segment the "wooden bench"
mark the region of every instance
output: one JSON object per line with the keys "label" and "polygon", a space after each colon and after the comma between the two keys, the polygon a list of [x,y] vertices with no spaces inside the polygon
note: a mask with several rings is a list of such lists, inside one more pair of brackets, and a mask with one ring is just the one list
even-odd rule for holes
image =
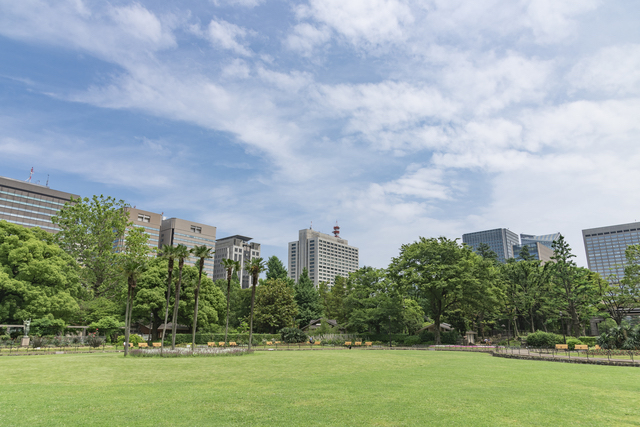
{"label": "wooden bench", "polygon": [[268,341],[267,340],[266,345],[273,345],[272,341]]}
{"label": "wooden bench", "polygon": [[595,350],[599,350],[602,348],[598,345],[596,345],[595,348]]}
{"label": "wooden bench", "polygon": [[214,347],[216,346],[216,342],[208,342],[207,345],[208,343],[208,347]]}
{"label": "wooden bench", "polygon": [[567,350],[568,348],[568,344],[556,344],[555,346],[556,350]]}
{"label": "wooden bench", "polygon": [[279,341],[275,341],[275,344],[279,344],[282,342]]}
{"label": "wooden bench", "polygon": [[354,345],[357,346],[361,346],[362,344],[362,342],[355,342]]}
{"label": "wooden bench", "polygon": [[575,345],[575,350],[588,350],[588,345]]}
{"label": "wooden bench", "polygon": [[140,348],[147,348],[148,346],[148,344],[146,343],[139,343],[138,346]]}
{"label": "wooden bench", "polygon": [[314,345],[320,345],[321,343],[321,341],[316,341],[315,340]]}
{"label": "wooden bench", "polygon": [[162,343],[152,343],[152,346],[155,347],[161,347],[162,345]]}
{"label": "wooden bench", "polygon": [[225,344],[225,342],[218,342],[219,347],[220,346],[224,346]]}
{"label": "wooden bench", "polygon": [[237,346],[237,343],[235,342],[229,342],[229,346]]}
{"label": "wooden bench", "polygon": [[347,346],[353,345],[352,344],[352,342],[350,341],[346,341],[344,345]]}
{"label": "wooden bench", "polygon": [[372,342],[365,342],[365,346],[372,346]]}

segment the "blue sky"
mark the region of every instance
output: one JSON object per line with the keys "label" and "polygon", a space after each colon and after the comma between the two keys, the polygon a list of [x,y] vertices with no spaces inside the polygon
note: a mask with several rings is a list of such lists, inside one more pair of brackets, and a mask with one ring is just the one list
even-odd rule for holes
{"label": "blue sky", "polygon": [[243,233],[263,244],[265,257],[274,254],[286,261],[286,244],[313,221],[314,228],[329,233],[337,219],[344,237],[361,250],[361,265],[386,266],[402,245],[423,236],[460,237],[463,233],[501,227],[528,234],[564,233],[582,265],[586,265],[581,229],[635,221],[638,216],[640,185],[640,5],[635,1],[563,0],[319,0],[297,1],[241,0],[158,1],[0,0],[0,175],[24,180],[33,165],[34,181],[50,179],[50,187],[83,195],[109,194],[144,209],[215,225],[220,237]]}

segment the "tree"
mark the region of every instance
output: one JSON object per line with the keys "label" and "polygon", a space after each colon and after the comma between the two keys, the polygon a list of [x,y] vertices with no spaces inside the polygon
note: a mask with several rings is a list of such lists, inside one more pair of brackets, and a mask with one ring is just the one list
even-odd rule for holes
{"label": "tree", "polygon": [[42,318],[50,314],[69,323],[79,317],[80,309],[77,300],[85,295],[78,274],[78,266],[75,260],[51,241],[51,235],[39,229],[30,229],[0,220],[0,323],[20,323],[24,320]]}
{"label": "tree", "polygon": [[262,258],[255,258],[251,260],[251,263],[246,267],[252,278],[252,290],[251,297],[250,320],[249,330],[250,332],[248,349],[251,350],[252,341],[253,327],[254,305],[256,285],[258,281],[259,274],[265,269],[265,265]]}
{"label": "tree", "polygon": [[288,274],[287,270],[284,265],[279,258],[275,256],[271,256],[268,260],[266,266],[267,270],[266,275],[267,280],[272,279],[280,279],[285,280],[288,278]]}
{"label": "tree", "polygon": [[[198,330],[202,332],[218,332],[224,318],[225,308],[225,297],[223,293],[210,278],[204,275],[201,280],[201,284],[197,322]],[[181,297],[179,302],[179,306],[177,324],[192,325],[195,310],[195,294],[197,287],[199,272],[196,267],[188,266],[184,266],[182,278]]]}
{"label": "tree", "polygon": [[178,269],[179,267],[179,277],[176,286],[174,301],[174,305],[172,323],[172,350],[175,350],[175,341],[177,329],[178,313],[179,309],[180,297],[180,293],[182,282],[182,275],[184,264],[184,260],[189,257],[189,251],[185,245],[179,244],[175,249],[175,258],[177,258],[179,262]]}
{"label": "tree", "polygon": [[205,245],[197,246],[192,248],[191,252],[195,257],[199,258],[198,265],[199,274],[198,275],[198,283],[195,294],[195,302],[194,317],[192,329],[192,353],[195,349],[195,336],[197,324],[197,320],[200,288],[204,263],[204,259],[210,259],[213,253],[212,250]]}
{"label": "tree", "polygon": [[496,252],[492,250],[490,246],[488,244],[484,243],[480,243],[477,248],[476,253],[484,259],[488,260],[494,263],[494,264],[498,264],[498,256]]}
{"label": "tree", "polygon": [[351,283],[348,278],[341,276],[336,276],[333,285],[325,297],[325,302],[324,306],[325,316],[330,319],[335,319],[339,324],[344,325],[347,321],[347,313],[345,307],[345,300],[351,288]]}
{"label": "tree", "polygon": [[274,333],[285,327],[290,327],[298,311],[294,296],[294,290],[288,286],[285,280],[281,279],[268,279],[261,284],[256,293],[255,315],[256,323],[260,329]]}
{"label": "tree", "polygon": [[434,321],[435,327],[434,335],[436,344],[440,344],[440,326],[442,317],[461,303],[472,303],[475,298],[483,298],[482,283],[476,276],[476,256],[467,245],[460,246],[456,240],[450,240],[444,237],[427,239],[422,237],[418,241],[411,244],[402,245],[399,257],[393,258],[389,268],[390,277],[405,289],[415,289],[416,293],[426,300],[425,310]]}
{"label": "tree", "polygon": [[403,300],[403,308],[401,317],[403,326],[405,328],[406,332],[412,335],[416,333],[424,324],[424,312],[421,306],[415,300],[407,298]]}
{"label": "tree", "polygon": [[621,280],[614,275],[609,276],[607,280],[596,278],[601,297],[601,301],[606,311],[619,327],[625,317],[627,317],[632,310],[640,306],[640,245],[629,245],[625,251],[626,264],[624,267],[624,276]]}
{"label": "tree", "polygon": [[545,304],[546,300],[548,278],[551,264],[547,263],[544,267],[539,260],[532,259],[527,252],[520,252],[521,262],[511,258],[501,266],[501,276],[503,280],[506,302],[504,306],[510,322],[514,323],[514,334],[518,336],[518,317],[520,316],[529,324],[530,332],[535,332],[535,317]]}
{"label": "tree", "polygon": [[225,345],[227,342],[229,322],[230,307],[231,293],[231,286],[232,276],[235,269],[236,273],[240,268],[240,262],[229,258],[224,258],[226,259],[222,259],[222,263],[227,273],[227,284],[226,301],[227,305],[226,312],[225,338]]}
{"label": "tree", "polygon": [[161,345],[161,354],[163,354],[163,350],[166,330],[167,328],[168,318],[170,299],[171,289],[172,275],[174,267],[174,261],[176,257],[176,248],[172,246],[168,245],[164,245],[161,249],[161,254],[160,256],[168,261],[167,289],[166,294],[166,306],[164,320],[164,326],[162,334]]}
{"label": "tree", "polygon": [[309,324],[311,320],[321,317],[323,310],[318,291],[309,277],[307,269],[304,268],[295,287],[295,297],[298,307],[298,314],[297,318],[298,326],[301,328]]}
{"label": "tree", "polygon": [[93,195],[92,199],[86,198],[71,199],[51,220],[60,227],[60,231],[54,237],[57,244],[83,267],[80,271],[82,284],[93,292],[94,296],[112,296],[117,293],[121,282],[121,275],[117,263],[118,253],[113,250],[114,242],[121,242],[129,222],[128,214],[125,209],[129,206],[122,200],[117,201],[113,198]]}

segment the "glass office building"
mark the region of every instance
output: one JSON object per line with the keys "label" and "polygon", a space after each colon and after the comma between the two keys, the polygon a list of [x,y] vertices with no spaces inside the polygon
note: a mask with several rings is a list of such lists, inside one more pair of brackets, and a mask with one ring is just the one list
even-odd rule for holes
{"label": "glass office building", "polygon": [[480,244],[483,243],[487,244],[497,255],[500,262],[504,263],[507,259],[514,258],[514,251],[513,247],[520,244],[519,238],[517,234],[505,228],[495,229],[464,234],[463,233],[462,239],[464,244],[471,246],[474,251],[477,251]]}
{"label": "glass office building", "polygon": [[628,245],[640,243],[640,222],[610,226],[582,230],[588,266],[589,270],[597,272],[605,279],[613,274],[620,280],[624,275],[624,267],[626,263],[625,255],[625,251]]}

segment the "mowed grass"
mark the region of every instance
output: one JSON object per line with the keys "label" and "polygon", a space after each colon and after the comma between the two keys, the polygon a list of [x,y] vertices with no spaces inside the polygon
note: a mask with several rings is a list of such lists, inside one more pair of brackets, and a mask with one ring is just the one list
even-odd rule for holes
{"label": "mowed grass", "polygon": [[343,350],[325,351],[260,352],[251,355],[201,358],[125,358],[120,354],[97,354],[0,357],[0,425],[47,425],[190,425],[310,426],[321,425],[346,426],[456,426],[550,425],[619,426],[640,426],[640,368],[596,366],[495,358],[485,354],[455,352]]}

